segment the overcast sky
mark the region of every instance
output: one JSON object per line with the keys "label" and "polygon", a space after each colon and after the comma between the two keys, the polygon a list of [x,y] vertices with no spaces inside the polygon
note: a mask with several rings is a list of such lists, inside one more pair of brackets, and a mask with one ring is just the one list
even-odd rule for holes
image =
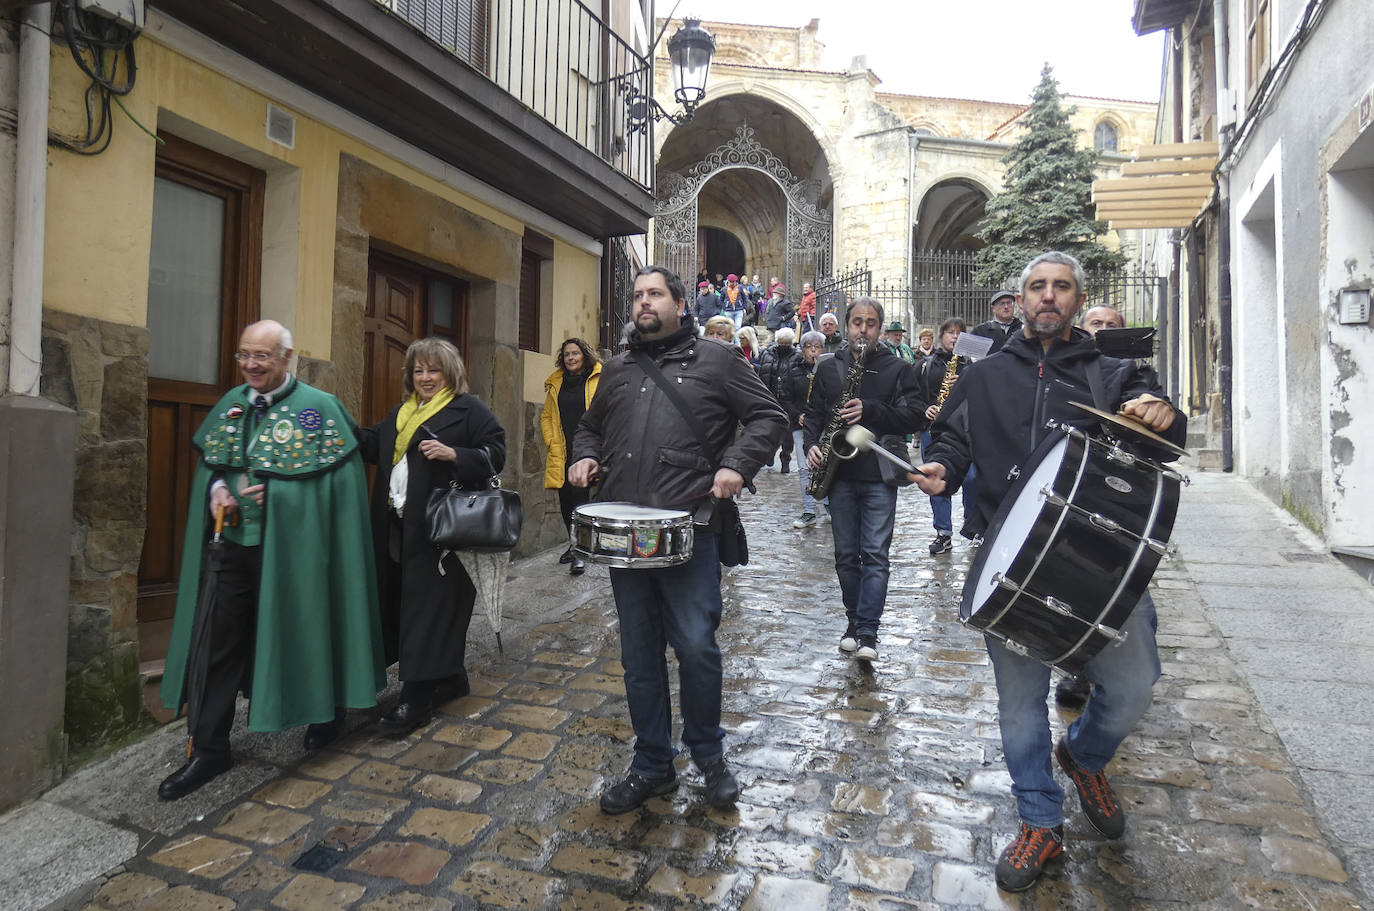
{"label": "overcast sky", "polygon": [[[825,46],[825,68],[843,70],[855,55],[866,55],[868,65],[882,81],[881,91],[1012,102],[1027,102],[1044,63],[1051,63],[1062,93],[1145,101],[1157,101],[1161,82],[1163,32],[1137,38],[1131,27],[1133,0],[815,0],[682,0],[676,14],[734,23],[803,26],[813,18],[821,20],[818,38]],[[655,0],[658,15],[667,15],[675,0]]]}

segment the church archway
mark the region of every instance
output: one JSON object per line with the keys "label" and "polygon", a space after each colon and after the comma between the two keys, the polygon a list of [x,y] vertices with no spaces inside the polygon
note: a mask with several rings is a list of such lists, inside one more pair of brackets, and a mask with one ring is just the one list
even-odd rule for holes
{"label": "church archway", "polygon": [[979,183],[967,178],[958,177],[943,180],[930,187],[922,197],[913,234],[913,250],[918,253],[928,251],[976,251],[985,245],[976,235],[982,221],[990,194]]}
{"label": "church archway", "polygon": [[768,98],[733,93],[702,106],[691,123],[677,129],[665,140],[658,162],[658,203],[654,224],[656,258],[678,271],[693,274],[703,261],[699,228],[709,226],[724,228],[739,237],[745,252],[745,272],[766,277],[778,275],[789,287],[798,287],[828,272],[831,266],[833,186],[828,159],[811,129],[794,114]]}

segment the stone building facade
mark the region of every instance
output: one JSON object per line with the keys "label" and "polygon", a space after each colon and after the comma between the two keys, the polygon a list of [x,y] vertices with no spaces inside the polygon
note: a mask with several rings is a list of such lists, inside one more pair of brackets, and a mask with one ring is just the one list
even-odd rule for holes
{"label": "stone building facade", "polygon": [[[1013,141],[1027,105],[880,92],[881,80],[859,57],[843,72],[821,69],[822,46],[817,40],[818,20],[798,28],[704,22],[718,42],[706,99],[691,122],[657,134],[660,216],[681,179],[707,159],[740,154],[736,129],[747,124],[753,142],[777,158],[804,197],[829,219],[832,231],[827,265],[832,269],[867,260],[875,282],[910,283],[914,257],[927,250],[977,249],[975,234],[983,203],[1001,189],[1004,171],[1001,159]],[[722,167],[699,187],[697,267],[720,272],[712,263],[730,261],[730,249],[748,272],[780,276],[789,269],[786,193],[779,181]],[[1104,123],[1116,149],[1102,153],[1103,175],[1107,176],[1140,145],[1154,138],[1155,103],[1069,96],[1082,141],[1090,146]],[[817,272],[793,258],[793,281],[814,281]],[[674,109],[670,85],[659,84],[656,97],[666,109]],[[667,72],[666,52],[660,47],[659,72]],[[670,227],[680,239],[686,229],[675,221]]]}

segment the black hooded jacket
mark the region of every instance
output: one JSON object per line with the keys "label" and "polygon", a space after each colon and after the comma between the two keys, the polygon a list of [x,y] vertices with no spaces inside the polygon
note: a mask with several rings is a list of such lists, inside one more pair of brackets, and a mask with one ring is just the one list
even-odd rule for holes
{"label": "black hooded jacket", "polygon": [[[875,343],[868,354],[857,397],[863,402],[862,415],[858,423],[880,436],[887,434],[907,435],[919,429],[923,407],[918,389],[915,368],[893,354],[889,348]],[[841,393],[845,376],[851,363],[851,348],[846,346],[833,356],[818,362],[802,427],[805,452],[818,443]],[[836,479],[880,483],[882,479],[877,457],[870,451],[840,463]]]}
{"label": "black hooded jacket", "polygon": [[[931,428],[932,444],[926,451],[926,461],[942,463],[946,471],[946,495],[956,492],[971,463],[977,467],[978,493],[976,514],[966,517],[961,533],[969,537],[984,533],[1015,478],[1011,469],[1026,470],[1026,461],[1047,433],[1046,425],[1051,419],[1085,429],[1096,429],[1096,418],[1069,403],[1094,404],[1086,370],[1100,368],[1105,409],[1115,412],[1126,402],[1146,393],[1166,399],[1155,372],[1135,362],[1101,355],[1087,332],[1074,327],[1069,341],[1056,339],[1046,353],[1039,339],[1017,334],[998,352],[960,369],[960,378]],[[1161,436],[1180,446],[1187,435],[1186,417],[1175,408],[1175,421]],[[1167,454],[1142,449],[1141,455],[1161,461],[1171,458]]]}

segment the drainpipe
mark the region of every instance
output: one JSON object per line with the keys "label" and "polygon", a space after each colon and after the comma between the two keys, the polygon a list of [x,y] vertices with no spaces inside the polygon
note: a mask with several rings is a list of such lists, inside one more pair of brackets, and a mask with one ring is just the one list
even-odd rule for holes
{"label": "drainpipe", "polygon": [[[1219,164],[1214,173],[1218,203],[1218,310],[1220,334],[1218,374],[1219,389],[1222,399],[1221,431],[1222,471],[1234,471],[1233,410],[1233,355],[1229,173],[1222,167],[1229,155],[1234,126],[1234,112],[1228,112],[1225,127],[1220,127],[1221,118],[1219,110]],[[1229,29],[1226,0],[1213,0],[1213,26],[1218,105],[1231,104],[1229,80]]]}
{"label": "drainpipe", "polygon": [[41,339],[50,62],[51,3],[42,3],[24,7],[20,22],[19,77],[17,125],[12,294],[10,316],[10,358],[7,392],[14,395],[38,396],[41,365]]}

